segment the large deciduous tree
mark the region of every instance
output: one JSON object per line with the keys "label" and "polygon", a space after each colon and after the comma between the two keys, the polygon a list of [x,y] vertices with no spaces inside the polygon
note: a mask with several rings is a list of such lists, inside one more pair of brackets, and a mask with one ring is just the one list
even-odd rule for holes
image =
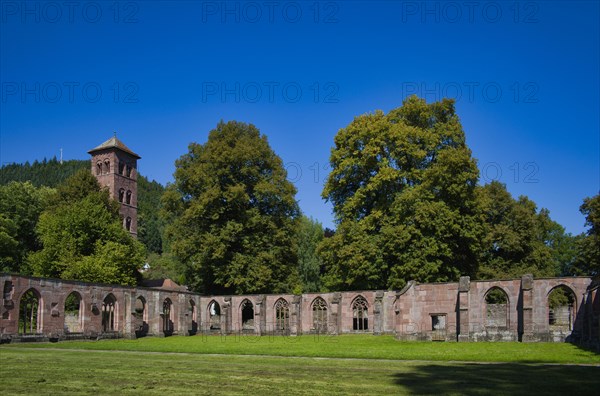
{"label": "large deciduous tree", "polygon": [[35,275],[39,276],[95,282],[129,285],[135,285],[139,277],[138,270],[143,263],[145,254],[143,245],[132,237],[123,229],[118,210],[118,203],[110,199],[107,190],[101,190],[96,179],[87,169],[83,169],[68,179],[57,188],[57,192],[51,204],[41,215],[36,230],[43,248],[29,256],[29,261]]}
{"label": "large deciduous tree", "polygon": [[41,248],[41,244],[34,231],[40,215],[46,206],[54,190],[46,187],[35,188],[31,182],[18,182],[14,181],[0,187],[0,271],[26,274],[30,273],[30,269],[26,266],[26,258],[28,254]]}
{"label": "large deciduous tree", "polygon": [[585,225],[589,227],[585,234],[581,235],[577,242],[577,259],[573,266],[571,273],[578,275],[600,275],[600,194],[593,197],[586,198],[580,208],[581,213],[585,215],[586,219]]}
{"label": "large deciduous tree", "polygon": [[543,209],[538,212],[535,203],[524,196],[514,199],[503,184],[496,181],[479,188],[480,206],[485,226],[485,234],[478,277],[488,279],[492,278],[519,277],[526,273],[530,273],[536,276],[557,276],[564,272],[564,268],[568,267],[574,259],[574,239],[570,234],[566,234],[564,228],[550,218],[548,210]]}
{"label": "large deciduous tree", "polygon": [[400,107],[386,114],[380,111],[356,117],[348,126],[337,133],[330,159],[332,169],[323,192],[323,197],[332,203],[338,227],[334,237],[324,239],[319,249],[328,269],[325,281],[329,289],[365,289],[402,287],[410,278],[421,281],[444,281],[457,279],[460,274],[474,274],[477,268],[479,245],[483,230],[479,216],[475,191],[478,178],[477,166],[465,141],[465,137],[452,101],[446,99],[429,105],[422,99],[410,97]]}
{"label": "large deciduous tree", "polygon": [[272,150],[265,136],[253,125],[232,121],[227,123],[221,122],[211,131],[205,144],[193,143],[189,145],[189,152],[176,161],[175,183],[169,186],[163,197],[165,216],[169,224],[167,228],[170,248],[186,266],[186,280],[194,290],[206,293],[249,293],[280,292],[292,290],[299,283],[297,268],[296,232],[299,210],[295,197],[296,189],[288,180],[282,161]]}
{"label": "large deciduous tree", "polygon": [[317,246],[324,237],[324,231],[321,223],[313,219],[304,216],[301,216],[297,234],[298,254],[298,267],[301,284],[303,292],[317,292],[321,290],[321,277],[322,261],[317,252]]}

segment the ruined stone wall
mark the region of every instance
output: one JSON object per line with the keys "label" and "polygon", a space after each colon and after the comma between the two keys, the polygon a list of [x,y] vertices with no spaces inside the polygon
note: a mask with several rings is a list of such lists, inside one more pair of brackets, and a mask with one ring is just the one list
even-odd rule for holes
{"label": "ruined stone wall", "polygon": [[[175,334],[188,335],[200,333],[265,335],[270,334],[295,335],[321,333],[330,334],[364,333],[375,334],[393,334],[405,340],[462,341],[513,340],[532,341],[563,341],[569,337],[595,341],[600,337],[600,305],[597,286],[589,277],[535,279],[528,274],[520,279],[475,281],[463,276],[459,282],[423,284],[411,282],[401,291],[360,291],[327,293],[244,295],[240,296],[204,296],[186,291],[96,284],[2,274],[0,280],[4,295],[0,313],[0,338],[4,340],[51,339],[158,336]],[[549,293],[558,286],[567,287],[575,295],[571,325],[550,326]],[[19,318],[23,296],[31,290],[40,302],[34,331],[19,330]],[[72,292],[80,298],[80,312],[65,312],[65,301]],[[492,290],[499,290],[506,295],[506,303],[486,303],[486,295]],[[111,326],[106,327],[107,309],[113,309]],[[219,312],[211,318],[210,306],[215,302]]]}

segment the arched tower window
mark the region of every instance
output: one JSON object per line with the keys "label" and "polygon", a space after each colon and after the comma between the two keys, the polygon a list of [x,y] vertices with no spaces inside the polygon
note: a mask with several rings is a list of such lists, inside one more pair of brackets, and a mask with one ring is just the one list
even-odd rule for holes
{"label": "arched tower window", "polygon": [[312,305],[313,321],[313,328],[315,332],[320,334],[323,333],[327,333],[327,305],[325,301],[321,297],[317,297],[314,301]]}
{"label": "arched tower window", "polygon": [[288,303],[285,299],[279,298],[275,304],[275,330],[280,332],[289,330],[289,307]]}
{"label": "arched tower window", "polygon": [[132,193],[129,189],[126,194],[126,204],[131,204],[132,194]]}
{"label": "arched tower window", "polygon": [[131,177],[132,173],[132,169],[131,165],[127,164],[126,169],[126,175],[127,177]]}
{"label": "arched tower window", "polygon": [[119,191],[118,197],[118,201],[122,203],[124,202],[125,192],[125,191],[122,187]]}
{"label": "arched tower window", "polygon": [[96,173],[97,175],[101,175],[102,173],[102,164],[101,162],[97,162],[96,167]]}
{"label": "arched tower window", "polygon": [[111,160],[107,159],[104,161],[105,169],[105,173],[109,174],[110,172],[110,161]]}
{"label": "arched tower window", "polygon": [[122,175],[124,174],[125,164],[124,162],[120,161],[119,160],[118,168],[118,172],[121,176]]}
{"label": "arched tower window", "polygon": [[368,330],[368,305],[366,300],[362,296],[358,296],[354,301],[352,305],[353,317],[353,330],[360,331]]}
{"label": "arched tower window", "polygon": [[131,231],[131,225],[132,221],[131,217],[127,217],[125,220],[125,228],[127,231]]}

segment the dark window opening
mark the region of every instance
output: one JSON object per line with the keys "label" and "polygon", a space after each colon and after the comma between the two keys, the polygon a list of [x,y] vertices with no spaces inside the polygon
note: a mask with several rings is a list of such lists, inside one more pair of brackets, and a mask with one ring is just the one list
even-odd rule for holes
{"label": "dark window opening", "polygon": [[280,332],[284,332],[289,330],[289,309],[288,302],[283,299],[279,299],[275,305],[275,330]]}
{"label": "dark window opening", "polygon": [[319,297],[313,303],[312,311],[313,313],[313,328],[315,332],[320,333],[327,333],[327,306],[324,300]]}
{"label": "dark window opening", "polygon": [[366,301],[363,297],[359,297],[354,300],[352,305],[353,315],[353,330],[358,331],[363,331],[368,330],[368,306]]}
{"label": "dark window opening", "polygon": [[219,330],[221,329],[220,316],[221,315],[220,306],[216,301],[212,301],[209,305],[209,329],[212,330]]}
{"label": "dark window opening", "polygon": [[20,334],[34,334],[39,332],[41,328],[40,301],[39,294],[33,289],[29,289],[22,297],[20,301],[20,309],[18,330]]}
{"label": "dark window opening", "polygon": [[116,299],[111,293],[103,300],[102,309],[102,330],[105,332],[110,332],[115,331],[116,327]]}
{"label": "dark window opening", "polygon": [[242,325],[242,330],[254,330],[254,313],[253,304],[249,300],[245,299],[242,303],[241,307]]}

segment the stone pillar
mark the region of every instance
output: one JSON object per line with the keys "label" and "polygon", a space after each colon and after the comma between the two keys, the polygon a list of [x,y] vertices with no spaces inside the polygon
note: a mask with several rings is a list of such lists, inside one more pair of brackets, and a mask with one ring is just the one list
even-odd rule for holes
{"label": "stone pillar", "polygon": [[[267,327],[267,319],[266,298],[264,295],[260,295],[257,299],[255,308],[254,313],[254,330],[255,334],[260,335],[266,334],[268,332]],[[271,329],[274,327],[270,325]]]}
{"label": "stone pillar", "polygon": [[336,335],[340,334],[341,328],[341,319],[342,319],[340,302],[341,298],[341,292],[334,292],[331,301],[331,310],[329,318],[328,330],[330,334]]}
{"label": "stone pillar", "polygon": [[374,321],[373,328],[375,335],[381,335],[383,331],[383,301],[384,291],[378,290],[375,294],[374,308],[373,310],[374,314],[373,321]]}
{"label": "stone pillar", "polygon": [[462,276],[459,281],[457,308],[457,341],[469,341],[469,301],[470,279],[468,276]]}
{"label": "stone pillar", "polygon": [[123,338],[134,339],[136,338],[135,334],[135,330],[132,325],[132,314],[133,310],[132,307],[132,303],[131,292],[127,291],[123,291],[123,313],[124,317]]}
{"label": "stone pillar", "polygon": [[290,335],[297,335],[302,332],[301,323],[301,296],[294,295],[292,301],[292,305],[290,315]]}
{"label": "stone pillar", "polygon": [[[225,297],[224,302],[221,308],[221,334],[229,334],[232,330],[231,325],[232,327],[232,312],[231,305],[232,297]],[[241,328],[240,331],[241,333]]]}
{"label": "stone pillar", "polygon": [[533,340],[534,323],[533,322],[533,275],[527,274],[522,276],[521,283],[521,287],[518,305],[519,315],[518,337],[519,341],[528,341]]}

